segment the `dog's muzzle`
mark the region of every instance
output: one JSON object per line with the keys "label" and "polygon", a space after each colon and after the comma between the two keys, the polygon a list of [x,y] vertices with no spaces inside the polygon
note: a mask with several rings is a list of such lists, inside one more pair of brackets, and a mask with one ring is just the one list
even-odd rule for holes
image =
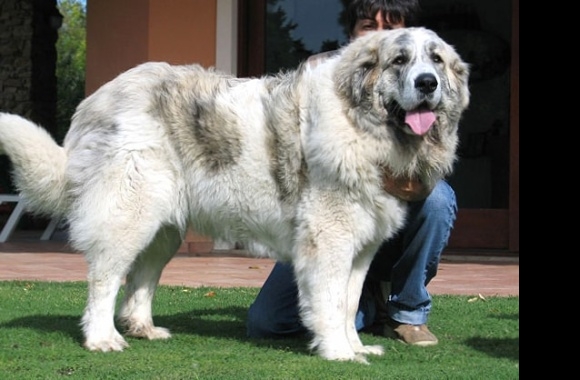
{"label": "dog's muzzle", "polygon": [[415,88],[421,93],[426,95],[431,94],[437,89],[438,85],[437,79],[434,74],[429,73],[425,73],[419,75],[415,80]]}

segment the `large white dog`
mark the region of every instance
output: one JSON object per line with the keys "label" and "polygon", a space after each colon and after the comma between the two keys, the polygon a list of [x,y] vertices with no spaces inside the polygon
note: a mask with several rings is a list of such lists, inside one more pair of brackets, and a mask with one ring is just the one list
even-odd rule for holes
{"label": "large white dog", "polygon": [[116,296],[125,278],[125,296],[117,316],[127,335],[152,339],[170,338],[170,331],[153,323],[151,304],[163,268],[176,252],[188,227],[218,239],[244,242],[252,253],[292,262],[296,273],[302,322],[313,334],[311,345],[324,359],[366,361],[366,354],[383,354],[382,346],[364,346],[355,329],[354,319],[365,275],[379,243],[391,237],[405,223],[406,203],[383,191],[382,176],[385,171],[422,180],[429,187],[452,171],[455,158],[458,122],[469,101],[468,67],[451,47],[431,31],[419,27],[371,33],[352,42],[334,57],[315,67],[304,65],[297,70],[275,76],[240,80],[196,65],[174,66],[164,63],[145,63],[120,75],[83,101],[78,107],[63,146],[58,146],[44,129],[16,115],[0,113],[0,152],[7,154],[13,163],[15,184],[34,212],[68,219],[72,246],[83,252],[88,264],[88,302],[81,321],[87,349],[97,351],[122,351],[128,344],[114,326]]}

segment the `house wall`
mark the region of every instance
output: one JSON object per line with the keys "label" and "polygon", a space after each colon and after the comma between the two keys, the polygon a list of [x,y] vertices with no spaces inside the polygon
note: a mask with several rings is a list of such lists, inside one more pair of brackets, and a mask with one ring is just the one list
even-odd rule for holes
{"label": "house wall", "polygon": [[[57,89],[56,68],[56,44],[61,18],[56,5],[56,0],[0,0],[0,110],[24,116],[41,125],[52,134],[56,134],[56,93]],[[11,178],[9,158],[0,154],[0,193],[11,193],[15,191]],[[0,227],[2,224],[3,213],[14,206],[4,202],[0,207]]]}
{"label": "house wall", "polygon": [[0,5],[0,109],[27,117],[45,127],[49,132],[54,133],[56,125],[56,45],[61,18],[56,5],[56,0],[1,0]]}
{"label": "house wall", "polygon": [[87,47],[86,92],[87,96],[122,72],[141,63],[149,61],[164,61],[174,64],[199,63],[206,67],[215,66],[216,48],[216,0],[206,0],[200,1],[186,0],[90,0],[87,3]]}

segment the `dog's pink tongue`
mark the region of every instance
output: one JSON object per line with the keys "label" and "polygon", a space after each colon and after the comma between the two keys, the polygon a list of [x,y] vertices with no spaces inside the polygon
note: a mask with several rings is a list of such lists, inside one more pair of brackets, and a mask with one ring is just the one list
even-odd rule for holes
{"label": "dog's pink tongue", "polygon": [[417,110],[413,111],[407,111],[405,118],[405,123],[410,126],[414,133],[418,135],[422,135],[428,132],[428,131],[436,120],[436,116],[432,111],[426,110]]}

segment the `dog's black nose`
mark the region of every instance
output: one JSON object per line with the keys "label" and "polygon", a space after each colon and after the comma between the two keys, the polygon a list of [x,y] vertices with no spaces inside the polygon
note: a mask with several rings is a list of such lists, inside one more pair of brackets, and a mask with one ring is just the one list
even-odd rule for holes
{"label": "dog's black nose", "polygon": [[438,85],[437,79],[433,74],[429,73],[425,73],[418,76],[415,81],[415,86],[421,93],[425,94],[429,94],[435,91]]}

